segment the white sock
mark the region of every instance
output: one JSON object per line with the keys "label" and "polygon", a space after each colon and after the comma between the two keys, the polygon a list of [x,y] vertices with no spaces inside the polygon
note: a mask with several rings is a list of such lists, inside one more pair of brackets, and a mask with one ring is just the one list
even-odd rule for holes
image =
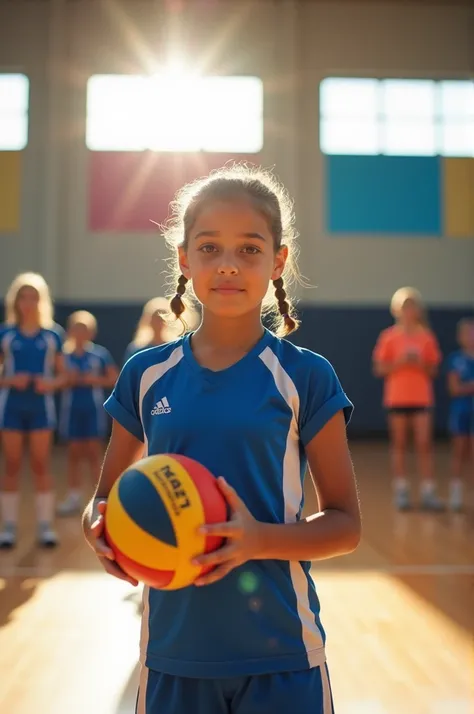
{"label": "white sock", "polygon": [[434,494],[435,490],[435,485],[433,480],[423,480],[421,486],[421,492],[423,496],[430,496]]}
{"label": "white sock", "polygon": [[450,481],[450,491],[451,495],[454,495],[458,497],[462,497],[463,489],[463,483],[460,478],[455,478]]}
{"label": "white sock", "polygon": [[0,496],[0,508],[3,524],[9,524],[16,525],[18,518],[19,492],[3,492]]}
{"label": "white sock", "polygon": [[36,506],[38,523],[43,524],[51,524],[53,519],[54,511],[54,492],[41,492],[36,494]]}
{"label": "white sock", "polygon": [[406,478],[404,477],[397,477],[394,479],[393,486],[394,484],[394,489],[398,494],[398,492],[408,490],[408,482]]}

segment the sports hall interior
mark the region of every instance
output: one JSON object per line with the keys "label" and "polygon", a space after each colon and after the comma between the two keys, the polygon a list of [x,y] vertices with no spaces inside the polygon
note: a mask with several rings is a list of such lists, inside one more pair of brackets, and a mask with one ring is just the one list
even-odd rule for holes
{"label": "sports hall interior", "polygon": [[[386,415],[382,405],[382,383],[373,376],[371,354],[380,331],[392,324],[389,307],[392,294],[403,285],[419,289],[444,357],[456,349],[457,321],[474,315],[474,4],[464,0],[0,0],[0,297],[17,274],[27,270],[41,272],[53,291],[56,321],[63,326],[72,310],[91,310],[99,324],[98,343],[108,347],[119,367],[145,301],[166,291],[166,247],[157,226],[166,219],[170,202],[179,186],[234,159],[272,168],[294,197],[304,285],[295,288],[302,325],[292,340],[330,359],[355,409],[348,433],[360,494],[363,522],[363,540],[354,554],[314,564],[313,572],[321,603],[336,712],[340,714],[472,714],[474,710],[474,462],[466,478],[466,504],[461,513],[399,513],[392,506]],[[42,551],[35,544],[31,480],[26,465],[22,479],[21,538],[15,550],[0,553],[0,712],[19,714],[133,714],[135,705],[141,592],[105,574],[83,539],[79,517],[58,519],[59,548]],[[447,425],[449,398],[442,368],[435,384],[435,462],[440,494],[445,496],[451,459]],[[54,448],[54,475],[59,496],[65,492],[65,449],[59,441]],[[308,478],[306,512],[315,510],[315,496]],[[221,105],[211,133],[203,120],[214,113],[214,103]],[[85,478],[84,491],[91,496],[94,485]]]}

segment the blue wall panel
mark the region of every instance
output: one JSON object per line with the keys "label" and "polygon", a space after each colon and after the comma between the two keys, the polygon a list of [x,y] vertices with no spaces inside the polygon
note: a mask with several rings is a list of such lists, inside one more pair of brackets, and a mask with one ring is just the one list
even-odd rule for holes
{"label": "blue wall panel", "polygon": [[346,156],[332,155],[326,157],[326,228],[328,233],[340,233],[441,236],[443,224],[441,186],[441,162],[439,157],[357,156]]}

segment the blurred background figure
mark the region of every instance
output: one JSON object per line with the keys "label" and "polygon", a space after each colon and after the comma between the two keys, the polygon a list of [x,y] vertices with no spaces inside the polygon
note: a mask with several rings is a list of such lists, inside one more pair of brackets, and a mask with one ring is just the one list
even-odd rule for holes
{"label": "blurred background figure", "polygon": [[64,516],[79,513],[82,504],[81,497],[82,480],[80,471],[84,463],[88,466],[91,478],[89,488],[97,482],[103,456],[103,441],[107,435],[108,422],[103,407],[107,388],[112,388],[119,373],[110,352],[104,347],[93,342],[97,332],[97,320],[89,311],[76,311],[70,315],[67,321],[67,335],[64,347],[67,384],[61,395],[61,404],[59,430],[60,435],[67,447],[67,475],[68,493],[66,499],[57,507],[58,514]]}
{"label": "blurred background figure", "polygon": [[56,412],[53,393],[64,385],[64,367],[62,351],[62,331],[54,324],[52,302],[48,286],[41,275],[34,273],[22,273],[15,278],[8,289],[5,298],[5,324],[0,332],[0,358],[3,363],[3,372],[0,381],[0,425],[5,463],[0,499],[2,513],[3,529],[0,533],[0,547],[9,548],[16,545],[19,498],[19,480],[25,449],[28,448],[36,495],[37,539],[41,546],[55,546],[59,540],[53,528],[55,486],[52,479],[50,457],[53,433],[56,426]]}
{"label": "blurred background figure", "polygon": [[[141,350],[151,347],[160,345],[177,338],[183,329],[183,324],[175,319],[170,310],[169,299],[162,297],[155,297],[148,301],[144,306],[132,340],[126,349],[123,361],[126,362],[132,355]],[[187,329],[192,330],[197,327],[199,320],[198,312],[188,307],[182,317]]]}

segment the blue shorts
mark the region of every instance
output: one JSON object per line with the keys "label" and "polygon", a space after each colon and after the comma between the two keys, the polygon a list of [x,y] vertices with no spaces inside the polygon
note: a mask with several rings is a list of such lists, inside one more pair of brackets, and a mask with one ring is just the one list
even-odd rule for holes
{"label": "blue shorts", "polygon": [[56,410],[53,395],[46,395],[39,398],[34,397],[29,405],[27,400],[23,399],[19,400],[16,396],[10,394],[0,409],[0,429],[5,430],[12,430],[26,432],[37,430],[52,430],[56,428]]}
{"label": "blue shorts", "polygon": [[449,420],[448,424],[451,435],[456,436],[467,436],[474,435],[474,411],[470,410],[469,411],[465,410],[460,411],[456,410],[451,412],[449,416]]}
{"label": "blue shorts", "polygon": [[69,441],[96,439],[102,439],[106,436],[107,426],[107,420],[105,411],[101,406],[100,410],[94,407],[89,409],[61,409],[59,432],[62,439]]}
{"label": "blue shorts", "polygon": [[302,671],[264,675],[216,679],[188,678],[156,672],[145,667],[142,668],[136,710],[136,714],[218,714],[333,714],[334,710],[327,666],[325,664],[320,667]]}

